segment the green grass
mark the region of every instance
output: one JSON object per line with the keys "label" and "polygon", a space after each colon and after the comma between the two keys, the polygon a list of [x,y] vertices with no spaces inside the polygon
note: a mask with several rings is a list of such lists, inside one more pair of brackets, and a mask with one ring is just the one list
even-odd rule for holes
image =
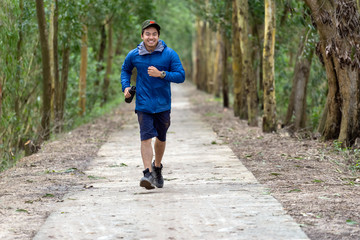
{"label": "green grass", "polygon": [[75,118],[73,124],[72,123],[70,129],[67,129],[67,131],[71,130],[80,126],[88,123],[100,117],[109,113],[118,106],[124,102],[124,98],[121,94],[115,98],[102,106],[101,107],[99,103],[94,106],[91,112],[83,116],[79,116]]}
{"label": "green grass", "polygon": [[[74,118],[67,121],[68,124],[64,127],[64,132],[68,132],[80,126],[88,123],[102,116],[110,113],[117,107],[124,102],[123,94],[118,94],[118,96],[102,106],[100,104],[96,104],[92,109],[92,111],[88,113],[83,116],[77,116]],[[24,156],[24,151],[19,151],[15,153],[17,154],[12,154],[6,158],[0,159],[0,172],[1,172],[16,165],[16,162]],[[50,139],[53,140],[59,136],[53,133],[52,134]]]}

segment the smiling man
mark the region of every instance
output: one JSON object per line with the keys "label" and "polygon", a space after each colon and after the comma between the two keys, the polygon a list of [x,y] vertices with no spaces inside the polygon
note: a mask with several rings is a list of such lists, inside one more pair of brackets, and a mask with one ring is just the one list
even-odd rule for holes
{"label": "smiling man", "polygon": [[[140,181],[140,186],[147,189],[162,188],[164,184],[162,173],[162,159],[165,151],[167,131],[170,125],[171,97],[170,82],[181,83],[185,81],[185,72],[177,53],[166,45],[164,41],[159,40],[161,26],[154,20],[145,20],[142,25],[141,39],[143,40],[137,47],[129,52],[122,66],[121,75],[121,83],[125,98],[129,98],[133,97],[130,91],[130,81],[133,68],[137,68],[136,89],[136,103],[135,112],[137,115],[140,128],[141,148],[141,154],[144,167],[143,176]],[[152,139],[156,137],[153,152]],[[154,154],[155,150],[155,160],[152,162]]]}

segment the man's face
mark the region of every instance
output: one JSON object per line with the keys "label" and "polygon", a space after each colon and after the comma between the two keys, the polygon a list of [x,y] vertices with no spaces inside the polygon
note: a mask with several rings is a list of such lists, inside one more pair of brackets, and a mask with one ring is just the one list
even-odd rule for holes
{"label": "man's face", "polygon": [[154,27],[148,27],[150,28],[146,28],[141,36],[142,39],[144,43],[146,48],[149,50],[155,50],[156,47],[158,43],[159,37],[157,29]]}

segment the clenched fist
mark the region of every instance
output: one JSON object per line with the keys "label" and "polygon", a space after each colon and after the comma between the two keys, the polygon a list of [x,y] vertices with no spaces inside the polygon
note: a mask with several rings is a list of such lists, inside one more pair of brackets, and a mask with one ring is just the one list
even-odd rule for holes
{"label": "clenched fist", "polygon": [[154,77],[161,77],[161,71],[159,71],[156,67],[152,66],[148,67],[148,72],[149,76]]}

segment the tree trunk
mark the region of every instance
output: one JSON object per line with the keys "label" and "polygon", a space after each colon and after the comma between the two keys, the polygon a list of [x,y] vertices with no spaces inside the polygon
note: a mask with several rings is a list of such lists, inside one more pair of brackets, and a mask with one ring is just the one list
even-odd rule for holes
{"label": "tree trunk", "polygon": [[197,88],[199,89],[198,83],[199,85],[200,61],[200,47],[201,21],[199,17],[196,17],[196,21],[195,26],[196,29],[195,38],[193,45],[194,45],[193,52],[193,60],[194,70],[192,79]]}
{"label": "tree trunk", "polygon": [[51,119],[55,119],[55,89],[54,70],[54,44],[54,10],[55,6],[54,3],[51,3],[51,7],[49,23],[49,43],[48,41],[49,47],[50,62],[50,66],[51,72],[50,70],[51,78]]}
{"label": "tree trunk", "polygon": [[352,145],[360,134],[359,111],[360,113],[360,93],[359,80],[360,58],[360,47],[357,45],[360,40],[360,30],[359,13],[355,2],[351,0],[340,0],[334,1],[304,0],[311,10],[313,19],[319,33],[320,39],[317,50],[325,66],[329,87],[327,102],[328,110],[325,125],[322,133],[324,140],[337,139],[345,146]]}
{"label": "tree trunk", "polygon": [[199,23],[198,36],[198,44],[197,48],[199,52],[198,53],[198,60],[197,58],[198,67],[196,83],[197,83],[197,88],[200,90],[206,91],[207,86],[207,82],[206,77],[207,77],[207,73],[206,48],[206,42],[204,37],[202,36],[206,36],[206,22],[204,21],[200,21]]}
{"label": "tree trunk", "polygon": [[2,96],[2,79],[0,75],[0,117],[2,117],[2,99],[3,101]]}
{"label": "tree trunk", "polygon": [[111,19],[108,23],[108,51],[107,62],[106,71],[103,84],[103,100],[102,104],[106,103],[108,99],[108,90],[110,82],[110,77],[112,65],[113,53],[113,42],[112,44],[113,39],[112,24]]}
{"label": "tree trunk", "polygon": [[101,32],[100,30],[101,36],[100,45],[98,54],[97,65],[96,70],[98,78],[96,79],[94,84],[96,89],[97,88],[100,86],[100,73],[104,68],[104,57],[106,46],[106,34],[105,23],[101,25]]}
{"label": "tree trunk", "polygon": [[314,49],[313,45],[311,43],[313,40],[313,32],[310,28],[309,30],[304,32],[302,39],[300,42],[295,65],[294,72],[292,88],[286,118],[284,122],[284,126],[291,126],[292,131],[297,131],[301,129],[306,127],[306,98],[307,86],[310,74],[310,71]]}
{"label": "tree trunk", "polygon": [[252,57],[251,61],[254,66],[255,77],[258,84],[257,83],[258,89],[258,96],[259,108],[263,110],[264,108],[264,96],[263,91],[264,93],[263,71],[263,52],[264,32],[265,26],[261,23],[253,22],[251,26],[251,35],[254,40],[252,42],[254,45],[252,53]]}
{"label": "tree trunk", "polygon": [[245,85],[242,78],[241,79],[242,73],[242,64],[240,42],[240,38],[238,21],[237,14],[238,9],[236,4],[236,0],[233,0],[232,25],[232,67],[233,71],[234,97],[234,115],[240,117],[240,119],[247,119],[247,114],[245,89]]}
{"label": "tree trunk", "polygon": [[227,68],[228,49],[229,45],[227,38],[226,40],[226,35],[224,30],[222,30],[222,38],[224,43],[222,44],[224,45],[223,50],[223,56],[222,63],[223,61],[222,72],[222,87],[223,103],[223,107],[228,108],[229,108],[229,92]]}
{"label": "tree trunk", "polygon": [[[212,73],[211,77],[212,81],[211,88],[208,90],[211,90],[211,94],[218,98],[221,96],[222,80],[222,73],[223,75],[222,66],[219,65],[222,64],[223,58],[224,39],[222,38],[221,34],[222,34],[220,30],[217,30],[216,35],[216,39],[211,47],[213,49],[212,54],[211,59],[212,57],[211,63],[212,67],[211,68]],[[218,52],[221,51],[223,52]]]}
{"label": "tree trunk", "polygon": [[60,115],[61,96],[61,92],[59,76],[59,64],[58,43],[58,19],[59,13],[58,4],[58,0],[55,0],[55,7],[54,12],[53,27],[54,31],[53,36],[53,46],[54,66],[53,70],[54,82],[54,88],[55,102],[54,106],[55,116],[55,131],[58,132],[60,131],[60,124],[61,126],[60,117],[59,113]]}
{"label": "tree trunk", "polygon": [[81,57],[80,70],[79,89],[79,103],[80,111],[79,113],[81,116],[84,115],[86,108],[86,83],[87,63],[87,26],[83,25],[82,41],[81,48]]}
{"label": "tree trunk", "polygon": [[264,37],[263,60],[263,73],[264,95],[264,104],[263,127],[262,125],[263,132],[276,132],[277,128],[276,113],[275,76],[274,56],[275,48],[276,17],[275,16],[276,13],[275,0],[265,0],[265,26]]}
{"label": "tree trunk", "polygon": [[43,91],[43,103],[42,114],[41,127],[42,127],[40,136],[41,140],[48,140],[50,136],[50,121],[51,107],[50,103],[51,99],[51,78],[50,59],[48,46],[48,42],[46,30],[46,23],[43,0],[36,0],[36,8],[38,23],[40,38],[41,49],[42,55],[42,59]]}
{"label": "tree trunk", "polygon": [[223,63],[224,55],[223,57],[224,49],[224,41],[222,37],[221,28],[219,23],[218,28],[216,34],[216,42],[217,40],[216,48],[215,59],[213,67],[214,68],[212,80],[213,84],[213,91],[212,93],[217,97],[221,96],[220,95],[219,91],[220,85],[219,87],[219,82],[222,78],[223,70]]}
{"label": "tree trunk", "polygon": [[248,12],[249,12],[248,5],[248,0],[237,0],[236,4],[238,9],[237,14],[239,27],[240,37],[240,46],[242,53],[242,79],[245,84],[246,88],[246,95],[248,118],[248,124],[251,126],[257,126],[258,124],[257,118],[258,112],[258,106],[256,82],[253,71],[253,67],[251,61],[251,43],[249,40],[249,34]]}
{"label": "tree trunk", "polygon": [[192,42],[192,67],[193,69],[191,79],[194,85],[196,85],[197,81],[198,69],[198,61],[197,63],[199,56],[198,54],[199,50],[197,49],[198,39],[198,33],[199,23],[199,19],[200,18],[196,17],[195,24],[195,29],[194,36]]}
{"label": "tree trunk", "polygon": [[115,51],[115,56],[119,56],[121,53],[122,41],[123,41],[122,37],[122,33],[120,33],[120,35],[117,39]]}
{"label": "tree trunk", "polygon": [[59,118],[60,127],[60,131],[62,131],[62,128],[64,120],[64,113],[66,97],[67,87],[68,77],[70,58],[70,46],[69,42],[65,42],[64,45],[62,53],[62,69],[61,73],[60,96]]}
{"label": "tree trunk", "polygon": [[323,112],[319,123],[318,130],[316,130],[320,133],[322,133],[325,129],[326,119],[328,111],[327,101],[323,110]]}
{"label": "tree trunk", "polygon": [[206,70],[205,83],[205,91],[209,93],[213,93],[213,89],[215,84],[213,81],[214,81],[213,77],[213,67],[214,61],[213,63],[214,57],[212,56],[213,54],[213,42],[212,44],[213,39],[213,35],[214,33],[211,28],[209,22],[206,22],[205,39],[205,49],[204,58]]}

